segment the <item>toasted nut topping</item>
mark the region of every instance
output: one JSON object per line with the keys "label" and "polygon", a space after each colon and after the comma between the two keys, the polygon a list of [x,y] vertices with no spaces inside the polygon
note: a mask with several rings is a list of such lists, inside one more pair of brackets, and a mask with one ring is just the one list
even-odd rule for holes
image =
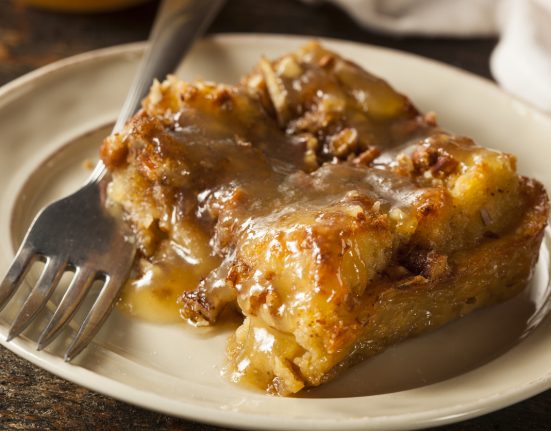
{"label": "toasted nut topping", "polygon": [[302,73],[302,69],[296,61],[293,56],[286,56],[278,63],[276,72],[281,76],[291,79],[296,78]]}
{"label": "toasted nut topping", "polygon": [[333,153],[338,157],[344,157],[351,153],[356,149],[358,142],[358,134],[356,129],[350,128],[346,128],[341,131],[335,135],[333,135],[330,141],[330,147]]}

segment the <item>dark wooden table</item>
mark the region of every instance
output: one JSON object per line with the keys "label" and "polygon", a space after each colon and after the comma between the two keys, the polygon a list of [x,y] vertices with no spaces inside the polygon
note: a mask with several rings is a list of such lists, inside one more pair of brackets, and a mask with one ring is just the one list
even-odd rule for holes
{"label": "dark wooden table", "polygon": [[[0,430],[55,430],[59,429],[80,430],[142,430],[146,429],[200,431],[222,429],[170,417],[131,406],[77,386],[54,376],[22,360],[4,348],[0,346]],[[36,68],[70,55],[97,48],[146,39],[156,7],[156,1],[119,13],[92,15],[65,15],[33,10],[5,0],[0,0],[0,85]],[[373,34],[359,27],[345,14],[333,6],[326,4],[310,7],[293,0],[230,0],[211,27],[210,32],[258,32],[303,34],[348,39],[408,51],[445,62],[489,78],[488,57],[497,40],[491,38],[462,40],[448,39],[397,38]],[[448,431],[533,430],[551,430],[551,390],[526,401],[480,418],[441,428]]]}

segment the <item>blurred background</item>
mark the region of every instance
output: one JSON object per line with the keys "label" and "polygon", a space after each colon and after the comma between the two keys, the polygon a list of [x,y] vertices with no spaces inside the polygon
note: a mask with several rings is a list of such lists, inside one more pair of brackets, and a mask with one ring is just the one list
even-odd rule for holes
{"label": "blurred background", "polygon": [[[33,69],[62,58],[93,49],[146,39],[159,2],[154,0],[0,0],[0,84],[5,83]],[[210,28],[208,33],[243,32],[286,33],[341,38],[404,50],[449,63],[490,78],[488,59],[497,41],[495,37],[454,38],[446,37],[420,37],[386,36],[362,27],[341,8],[331,3],[319,2],[314,3],[295,0],[229,0]],[[120,10],[101,13],[83,13],[78,10],[98,10],[109,7]],[[72,10],[72,13],[59,13],[59,9]],[[132,3],[138,4],[134,7],[120,8]],[[30,3],[44,7],[31,7]]]}

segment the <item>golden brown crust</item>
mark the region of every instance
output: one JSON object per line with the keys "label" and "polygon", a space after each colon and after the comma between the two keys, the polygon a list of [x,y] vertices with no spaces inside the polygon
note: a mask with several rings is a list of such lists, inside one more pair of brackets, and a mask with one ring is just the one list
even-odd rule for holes
{"label": "golden brown crust", "polygon": [[294,394],[305,386],[320,385],[345,365],[377,353],[396,341],[442,325],[481,307],[507,299],[522,289],[530,278],[548,216],[547,196],[540,183],[518,176],[514,156],[477,146],[472,140],[440,131],[433,114],[421,115],[406,97],[394,91],[387,83],[314,43],[275,61],[264,61],[237,87],[205,83],[188,84],[172,78],[162,83],[155,83],[141,110],[121,134],[107,137],[100,154],[114,176],[108,193],[112,202],[121,205],[137,236],[142,258],[151,263],[178,260],[195,271],[194,285],[182,284],[181,315],[196,324],[213,324],[227,304],[237,304],[246,318],[228,345],[229,373],[233,380],[249,383],[281,395]]}
{"label": "golden brown crust", "polygon": [[389,84],[349,61],[324,48],[318,42],[311,42],[300,49],[271,62],[263,59],[252,73],[243,79],[242,83],[252,97],[260,101],[266,111],[273,114],[283,129],[291,136],[298,137],[307,141],[310,145],[305,153],[308,170],[314,170],[324,162],[337,158],[341,160],[351,160],[361,154],[368,154],[372,151],[389,148],[423,132],[434,124],[434,118],[422,116],[408,98],[396,92]]}

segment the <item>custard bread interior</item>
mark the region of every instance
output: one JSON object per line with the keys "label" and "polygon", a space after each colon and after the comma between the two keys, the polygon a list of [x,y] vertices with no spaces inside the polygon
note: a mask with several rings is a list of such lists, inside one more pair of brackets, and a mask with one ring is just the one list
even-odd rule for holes
{"label": "custard bread interior", "polygon": [[[516,296],[528,283],[536,262],[548,212],[547,194],[539,182],[517,175],[515,156],[478,146],[473,140],[438,128],[434,113],[421,114],[407,97],[395,91],[388,83],[314,42],[271,62],[264,59],[236,86],[204,82],[187,83],[172,77],[154,84],[142,107],[122,132],[106,138],[100,154],[113,176],[108,191],[110,205],[121,207],[138,240],[140,252],[128,289],[148,285],[153,293],[146,304],[163,297],[175,315],[197,325],[214,325],[225,310],[238,309],[242,322],[227,344],[228,374],[232,380],[286,396],[327,381],[345,367],[365,359],[406,338],[441,326],[472,311]],[[164,314],[161,306],[154,313]]]}

